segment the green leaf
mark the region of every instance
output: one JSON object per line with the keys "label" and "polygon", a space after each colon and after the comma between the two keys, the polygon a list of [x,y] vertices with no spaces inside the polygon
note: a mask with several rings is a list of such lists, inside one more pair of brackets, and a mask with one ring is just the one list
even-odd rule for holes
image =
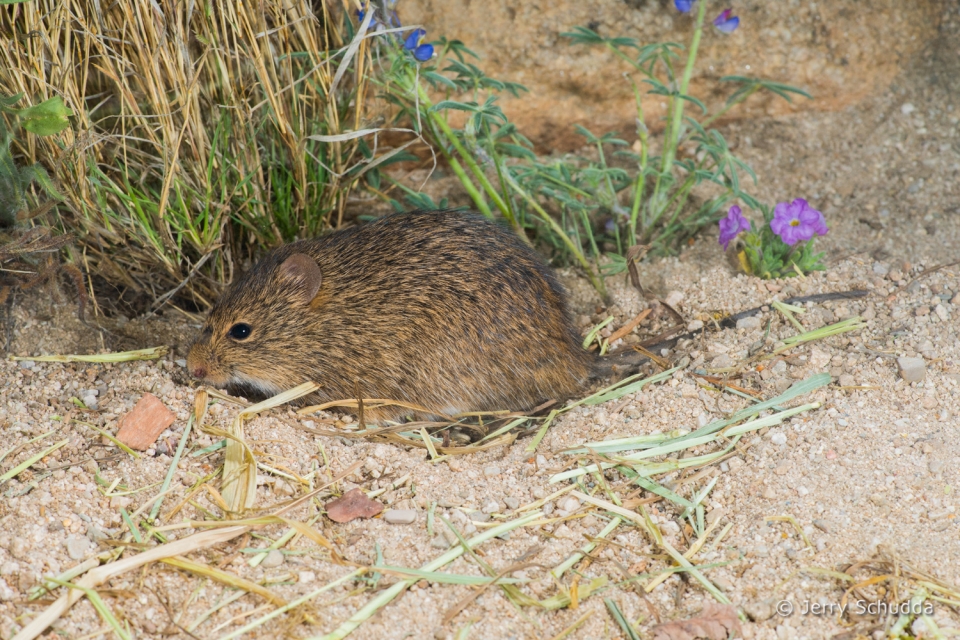
{"label": "green leaf", "polygon": [[457,85],[455,82],[440,74],[432,71],[421,71],[421,77],[425,79],[434,89],[439,89],[443,86],[452,89],[458,89]]}
{"label": "green leaf", "polygon": [[48,173],[44,167],[39,164],[34,165],[20,169],[20,175],[24,185],[28,184],[32,181],[36,181],[49,196],[62,201],[63,197],[55,187]]}
{"label": "green leaf", "polygon": [[693,96],[685,94],[680,94],[677,96],[682,99],[690,102],[700,107],[703,114],[707,114],[707,109],[704,103],[700,100]]}
{"label": "green leaf", "polygon": [[559,36],[568,38],[572,40],[573,44],[596,45],[602,45],[606,41],[597,32],[588,28],[580,26],[575,26],[573,32],[562,32]]}
{"label": "green leaf", "polygon": [[812,95],[804,90],[793,86],[762,79],[734,75],[722,77],[720,81],[740,84],[742,86],[726,101],[730,104],[745,93],[753,90],[757,87],[763,88],[776,94],[788,101],[792,102],[790,94],[800,95],[809,99],[813,99]]}
{"label": "green leaf", "polygon": [[[0,108],[6,108],[11,107],[15,104],[21,100],[24,94],[22,92],[15,95],[7,97],[0,96]],[[0,4],[5,4],[4,0],[0,0]]]}
{"label": "green leaf", "polygon": [[497,152],[507,157],[520,158],[531,160],[535,160],[536,156],[532,151],[520,145],[509,143],[497,143],[496,148]]}
{"label": "green leaf", "polygon": [[17,111],[21,126],[26,130],[41,136],[53,135],[67,128],[70,124],[68,118],[74,114],[70,109],[66,107],[61,97],[57,96],[36,105]]}
{"label": "green leaf", "polygon": [[463,103],[452,100],[444,100],[430,108],[430,112],[439,112],[448,109],[458,110],[476,113],[479,109],[479,105],[475,103]]}

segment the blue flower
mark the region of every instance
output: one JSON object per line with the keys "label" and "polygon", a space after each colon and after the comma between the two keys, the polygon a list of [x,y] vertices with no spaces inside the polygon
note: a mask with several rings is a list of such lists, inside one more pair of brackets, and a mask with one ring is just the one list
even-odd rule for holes
{"label": "blue flower", "polygon": [[421,43],[426,33],[425,29],[416,29],[409,34],[404,41],[403,48],[411,52],[414,58],[420,62],[424,62],[432,58],[434,54],[434,45]]}
{"label": "blue flower", "polygon": [[683,13],[689,13],[691,10],[695,0],[674,0],[674,3],[677,9],[678,10]]}
{"label": "blue flower", "polygon": [[405,50],[414,51],[419,46],[422,39],[427,32],[421,28],[413,31],[406,37],[403,46]]}
{"label": "blue flower", "polygon": [[715,27],[722,32],[727,33],[733,32],[739,26],[739,17],[731,15],[732,9],[728,8],[721,12],[721,13],[713,22]]}

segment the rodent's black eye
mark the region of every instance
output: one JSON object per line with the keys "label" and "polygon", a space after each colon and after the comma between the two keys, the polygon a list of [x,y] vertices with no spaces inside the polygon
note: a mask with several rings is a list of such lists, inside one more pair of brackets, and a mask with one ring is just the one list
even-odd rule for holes
{"label": "rodent's black eye", "polygon": [[237,323],[230,328],[228,332],[228,336],[236,340],[241,341],[246,339],[250,336],[252,329],[250,325],[243,323]]}

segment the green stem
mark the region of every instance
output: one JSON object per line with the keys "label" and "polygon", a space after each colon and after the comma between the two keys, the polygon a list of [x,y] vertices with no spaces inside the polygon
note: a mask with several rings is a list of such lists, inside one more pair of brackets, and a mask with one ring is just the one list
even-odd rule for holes
{"label": "green stem", "polygon": [[632,82],[638,114],[637,125],[637,133],[641,146],[641,155],[638,167],[638,172],[630,218],[630,246],[636,245],[636,229],[645,186],[645,175],[648,159],[648,138],[640,93],[636,83]]}
{"label": "green stem", "polygon": [[488,204],[481,193],[474,184],[458,160],[443,145],[439,145],[442,154],[447,161],[452,170],[461,182],[465,189],[471,197],[479,211],[486,217],[492,220],[494,216]]}
{"label": "green stem", "polygon": [[683,110],[685,101],[681,97],[687,93],[702,34],[706,10],[707,0],[699,0],[698,5],[698,10],[694,32],[685,68],[677,94],[672,99],[672,113],[668,121],[668,131],[665,137],[663,153],[660,171],[657,178],[652,199],[652,206],[657,206],[660,195],[662,179],[672,167],[674,161],[682,127]]}
{"label": "green stem", "polygon": [[554,218],[547,213],[532,196],[521,187],[510,173],[506,172],[504,176],[509,184],[538,214],[558,236],[576,258],[594,287],[605,301],[608,296],[603,280],[594,273],[580,248],[571,240],[567,234]]}
{"label": "green stem", "polygon": [[556,178],[541,170],[537,170],[536,173],[537,176],[562,188],[570,193],[586,198],[593,198],[592,194],[577,188],[570,184]]}
{"label": "green stem", "polygon": [[439,114],[430,110],[432,105],[422,86],[418,84],[416,88],[421,106],[433,124],[438,127],[450,143],[457,151],[464,163],[478,181],[480,185],[507,220],[512,227],[516,228],[517,224],[510,209],[502,199],[467,149],[463,145],[445,119]]}
{"label": "green stem", "polygon": [[506,204],[508,208],[507,219],[513,221],[513,225],[515,232],[529,244],[532,244],[526,234],[524,233],[514,209],[513,202],[510,197],[504,177],[505,169],[503,165],[503,160],[496,150],[496,142],[491,133],[488,126],[486,132],[490,145],[489,152],[494,162],[503,196],[503,200]]}
{"label": "green stem", "polygon": [[740,97],[724,106],[721,110],[701,122],[701,126],[705,129],[716,120],[724,115],[732,108],[742,103],[761,88],[761,84],[755,84],[752,88],[740,96]]}
{"label": "green stem", "polygon": [[617,47],[608,42],[606,45],[613,53],[625,61],[637,70],[641,71],[645,71],[637,62],[628,56],[624,53]]}

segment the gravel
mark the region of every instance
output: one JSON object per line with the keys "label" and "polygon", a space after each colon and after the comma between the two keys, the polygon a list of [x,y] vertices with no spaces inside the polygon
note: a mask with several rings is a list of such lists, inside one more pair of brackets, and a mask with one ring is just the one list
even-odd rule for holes
{"label": "gravel", "polygon": [[[804,196],[824,212],[832,229],[817,245],[829,255],[828,272],[766,283],[732,272],[710,229],[677,256],[640,263],[640,277],[649,291],[676,301],[687,325],[713,327],[713,318],[792,296],[865,287],[868,298],[808,305],[799,319],[808,329],[860,314],[867,328],[796,349],[779,359],[740,368],[729,381],[768,397],[800,378],[828,370],[837,382],[802,399],[822,405],[764,433],[744,436],[724,463],[705,468],[703,478],[679,473],[659,480],[686,496],[716,482],[704,500],[708,519],[732,526],[721,544],[696,561],[718,563],[707,573],[753,621],[743,625],[751,638],[821,638],[848,631],[831,616],[780,616],[767,596],[782,586],[783,600],[838,602],[838,584],[796,573],[805,566],[829,570],[874,558],[880,548],[892,548],[905,564],[960,585],[960,528],[957,508],[960,412],[960,268],[938,266],[955,260],[960,240],[960,165],[956,77],[922,58],[888,91],[849,111],[729,124],[723,130],[732,147],[761,174],[755,195],[770,202]],[[117,349],[172,344],[176,351],[161,362],[100,364],[0,360],[0,451],[17,450],[2,461],[6,472],[52,443],[67,443],[2,487],[0,510],[0,638],[41,609],[25,598],[41,576],[58,574],[129,534],[119,509],[134,513],[155,496],[171,465],[170,453],[136,459],[120,452],[88,424],[115,436],[119,419],[147,392],[156,393],[176,418],[161,440],[180,441],[196,390],[184,384],[182,357],[197,326],[172,312],[165,316],[106,326],[118,335]],[[295,476],[319,485],[359,460],[364,466],[336,489],[383,490],[384,517],[339,524],[320,519],[313,525],[349,562],[370,567],[380,552],[386,565],[420,567],[457,542],[440,517],[465,534],[485,530],[501,517],[568,485],[549,485],[548,476],[572,461],[563,451],[590,441],[697,427],[747,405],[742,396],[714,391],[704,379],[684,373],[614,402],[577,407],[556,419],[533,454],[525,450],[531,440],[437,463],[399,445],[308,435],[295,413],[276,409],[246,423],[246,436],[261,459],[288,476],[277,495],[271,483],[257,486],[258,506],[274,505],[302,489]],[[402,620],[451,636],[475,618],[470,638],[553,637],[591,610],[577,637],[603,637],[612,627],[602,598],[613,598],[647,638],[656,616],[668,621],[694,615],[707,597],[695,582],[674,575],[642,598],[628,585],[580,600],[580,609],[539,612],[535,628],[493,588],[481,593],[446,627],[442,616],[475,588],[421,583],[353,633],[358,640],[400,637]],[[543,568],[559,565],[606,525],[606,517],[564,494],[543,505],[545,515],[575,514],[563,523],[550,522],[484,543],[483,557],[495,570],[530,562],[524,594],[548,599],[557,589]],[[140,634],[166,624],[157,593],[188,625],[229,595],[228,589],[184,573],[155,567],[111,580],[110,589],[133,597],[104,596]],[[31,293],[17,299],[12,354],[96,353],[99,339],[77,320],[74,306]],[[771,340],[796,332],[770,310],[732,329],[707,334],[667,355],[690,357],[692,371],[740,366],[771,322]],[[282,562],[281,581],[264,583],[288,603],[352,569],[328,560],[306,536],[270,556]],[[179,461],[159,524],[181,503],[171,522],[207,519],[218,508],[213,496],[189,492],[223,462],[221,450]],[[637,574],[658,569],[657,550],[637,528],[620,526],[611,544],[594,551],[585,576],[623,580],[618,564]],[[312,611],[317,623],[301,635],[328,633],[368,601],[371,593],[353,594],[350,582]],[[192,557],[250,580],[264,582],[263,567],[252,568],[230,543]],[[635,317],[649,303],[619,276],[609,279],[615,328]],[[248,596],[216,612],[195,631],[203,637],[233,631],[258,604]],[[648,513],[678,550],[687,548],[677,509],[661,499],[645,503]],[[65,637],[92,636],[103,625],[93,609],[83,604],[61,619],[55,632]],[[561,270],[575,316],[591,319],[600,303],[585,281]],[[239,407],[220,402],[206,424],[228,429]],[[217,438],[195,428],[189,439],[190,453],[217,443]],[[447,567],[450,572],[485,576],[472,560],[463,557]],[[280,617],[253,636],[267,638],[287,632],[289,620]],[[960,627],[956,613],[938,606],[935,620],[942,629]],[[611,472],[607,480],[621,499],[638,487]],[[772,515],[791,515],[814,544],[808,548],[791,523],[765,520]],[[334,414],[310,416],[317,429],[343,428]],[[955,15],[944,27],[952,51],[960,41]],[[289,527],[275,523],[256,532],[276,541]],[[306,523],[315,513],[304,506],[289,516]],[[430,505],[436,505],[432,531],[426,524]],[[165,531],[173,539],[195,531]]]}

